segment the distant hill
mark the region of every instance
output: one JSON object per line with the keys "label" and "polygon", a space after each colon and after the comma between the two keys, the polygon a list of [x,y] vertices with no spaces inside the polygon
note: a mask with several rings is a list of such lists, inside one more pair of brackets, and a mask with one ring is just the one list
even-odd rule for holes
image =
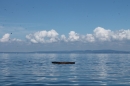
{"label": "distant hill", "polygon": [[126,54],[130,54],[130,51],[125,51],[111,50],[73,50],[69,51],[65,50],[67,51],[41,51],[27,52],[0,52],[1,53],[59,53],[57,54],[64,53],[77,53],[81,54],[88,53],[94,53],[92,54],[96,53],[94,54],[99,53],[116,53],[121,54],[122,53]]}
{"label": "distant hill", "polygon": [[124,51],[110,50],[73,50],[71,51],[37,51],[37,53],[130,53],[130,51]]}

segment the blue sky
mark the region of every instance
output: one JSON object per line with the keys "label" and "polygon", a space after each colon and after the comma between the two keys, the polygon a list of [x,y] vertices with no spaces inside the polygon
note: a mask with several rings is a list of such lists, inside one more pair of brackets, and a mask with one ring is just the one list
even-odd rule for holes
{"label": "blue sky", "polygon": [[[102,42],[104,45],[104,42],[109,41],[110,45],[113,41],[113,45],[117,45],[114,43],[120,44],[121,49],[124,48],[124,50],[128,47],[130,38],[130,33],[129,28],[130,30],[130,23],[129,25],[130,19],[130,4],[129,6],[130,0],[0,0],[0,43],[2,47],[0,48],[5,48],[3,44],[8,43],[5,45],[12,46],[9,44],[13,44],[12,41],[15,42],[20,41],[19,45],[23,42],[26,44],[31,43],[29,44],[34,43],[34,45],[45,45],[46,43],[50,43],[45,46],[49,46],[55,43],[57,43],[57,48],[59,41],[62,46],[61,40],[65,42],[67,46],[73,42],[80,42],[77,46],[81,43],[86,43],[84,46],[76,48],[73,47],[72,49],[83,49],[82,47],[86,46],[87,47],[87,43],[88,43],[94,42],[95,46],[99,46],[99,47],[93,48],[87,48],[89,49],[100,49],[100,45]],[[107,49],[111,47],[109,47],[103,48],[103,46],[101,49]],[[125,43],[126,44],[121,44],[121,43]],[[50,48],[46,48],[44,49],[48,49]],[[113,49],[117,49],[119,48],[115,48]],[[53,49],[55,48],[50,47]],[[99,43],[100,40],[100,44],[97,43]],[[86,40],[88,41],[83,41]]]}

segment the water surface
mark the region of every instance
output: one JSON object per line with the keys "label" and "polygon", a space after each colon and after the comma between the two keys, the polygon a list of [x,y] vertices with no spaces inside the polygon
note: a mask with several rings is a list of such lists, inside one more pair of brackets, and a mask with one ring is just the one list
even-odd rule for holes
{"label": "water surface", "polygon": [[[20,54],[14,53],[10,54],[6,53],[1,53],[0,56],[0,85],[3,86],[7,85],[8,86],[34,86],[53,85],[130,85],[130,54],[50,54],[36,53]],[[75,61],[75,64],[54,64],[50,63],[53,61]]]}

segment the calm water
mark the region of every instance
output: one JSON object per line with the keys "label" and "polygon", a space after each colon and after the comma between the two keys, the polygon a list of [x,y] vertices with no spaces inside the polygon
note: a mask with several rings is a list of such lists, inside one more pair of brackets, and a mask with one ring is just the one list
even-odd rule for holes
{"label": "calm water", "polygon": [[[37,53],[31,54],[2,54],[1,52],[0,57],[0,86],[34,86],[53,85],[130,85],[130,54],[35,54]],[[50,63],[53,61],[74,61],[77,63],[75,64],[60,64],[60,65]]]}

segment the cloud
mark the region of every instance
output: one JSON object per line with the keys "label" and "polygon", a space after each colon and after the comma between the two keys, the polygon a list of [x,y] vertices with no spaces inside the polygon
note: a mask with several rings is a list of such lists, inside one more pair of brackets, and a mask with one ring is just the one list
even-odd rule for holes
{"label": "cloud", "polygon": [[124,40],[130,40],[130,30],[129,29],[127,30],[121,30],[114,32],[113,32],[112,36],[113,40],[121,40],[119,41]]}
{"label": "cloud", "polygon": [[[26,37],[30,42],[35,43],[50,43],[63,41],[66,42],[86,42],[84,43],[89,42],[91,43],[94,42],[92,43],[97,42],[102,42],[109,41],[107,42],[116,41],[129,41],[130,39],[130,32],[129,28],[128,30],[123,30],[113,31],[109,29],[107,29],[100,27],[98,27],[94,29],[92,34],[86,33],[86,35],[79,35],[81,34],[74,32],[76,31],[70,31],[68,34],[68,36],[64,35],[60,35],[59,37],[59,33],[52,29],[53,30],[47,31],[45,30],[36,32],[31,34],[26,35]],[[18,41],[21,42],[19,41],[23,41],[22,40],[14,38],[12,39],[11,40],[10,35],[11,34],[7,33],[0,39],[0,42]],[[1,29],[5,27],[1,26],[0,26]],[[16,35],[16,32],[15,33]]]}
{"label": "cloud", "polygon": [[0,42],[7,42],[18,41],[16,42],[20,41],[18,42],[22,41],[22,40],[14,38],[12,39],[11,40],[10,35],[11,34],[7,33],[5,34],[4,34],[2,38],[1,37]]}
{"label": "cloud", "polygon": [[61,35],[61,41],[68,42],[68,41],[65,35]]}
{"label": "cloud", "polygon": [[80,36],[76,33],[74,32],[76,31],[70,31],[68,40],[71,41],[79,41]]}
{"label": "cloud", "polygon": [[39,31],[32,34],[26,35],[26,38],[33,43],[51,43],[61,41],[67,42],[71,41],[69,42],[79,41],[80,36],[76,33],[74,31],[70,31],[69,36],[67,39],[65,35],[61,35],[60,39],[58,36],[59,35],[55,30],[51,30],[49,31],[43,30],[45,31]]}
{"label": "cloud", "polygon": [[101,27],[96,27],[98,28],[94,29],[94,34],[93,34],[95,38],[96,39],[102,41],[110,41],[111,39],[111,37],[112,33],[111,35],[112,31],[111,30],[107,30]]}
{"label": "cloud", "polygon": [[[59,33],[54,30],[48,30],[50,31],[42,30],[44,31],[39,31],[29,34],[26,35],[26,38],[28,41],[21,40],[16,38],[11,38],[11,36],[14,36],[8,33],[4,34],[0,39],[0,48],[2,49],[1,51],[21,51],[41,51],[58,50],[82,50],[93,49],[91,50],[100,49],[108,49],[125,50],[130,50],[129,47],[130,47],[129,42],[130,44],[130,30],[121,30],[113,31],[109,29],[107,29],[100,27],[98,27],[93,30],[93,33],[80,34],[74,31],[70,31],[67,36],[63,34],[59,35]],[[31,44],[34,43],[36,44]]]}
{"label": "cloud", "polygon": [[94,36],[91,34],[87,34],[85,38],[87,42],[94,42],[95,40]]}
{"label": "cloud", "polygon": [[58,40],[58,36],[59,34],[54,30],[47,31],[45,30],[43,31],[39,31],[32,34],[26,35],[26,38],[33,43],[48,43],[57,42]]}
{"label": "cloud", "polygon": [[93,33],[95,39],[99,40],[100,41],[116,41],[114,40],[119,41],[121,41],[130,40],[130,30],[129,29],[127,30],[122,30],[124,29],[117,31],[115,31],[107,30],[101,27],[97,27],[94,31],[94,35]]}
{"label": "cloud", "polygon": [[81,35],[75,32],[76,31],[71,31],[68,33],[68,37],[64,35],[59,36],[59,35],[55,30],[45,31],[47,30],[42,31],[34,32],[36,33],[26,35],[26,38],[33,43],[50,43],[63,41],[66,42],[79,42],[88,43],[86,42],[90,43],[105,42],[120,41],[125,41],[125,40],[129,41],[130,39],[130,32],[129,28],[128,30],[126,30],[112,31],[108,29],[105,29],[101,27],[98,27],[94,29],[92,34]]}
{"label": "cloud", "polygon": [[61,35],[61,39],[59,40],[66,42],[70,42],[79,41],[80,36],[79,35],[79,34],[74,31],[70,31],[69,33],[69,37],[67,39],[65,35]]}
{"label": "cloud", "polygon": [[10,37],[10,34],[6,33],[0,40],[0,42],[8,42]]}

